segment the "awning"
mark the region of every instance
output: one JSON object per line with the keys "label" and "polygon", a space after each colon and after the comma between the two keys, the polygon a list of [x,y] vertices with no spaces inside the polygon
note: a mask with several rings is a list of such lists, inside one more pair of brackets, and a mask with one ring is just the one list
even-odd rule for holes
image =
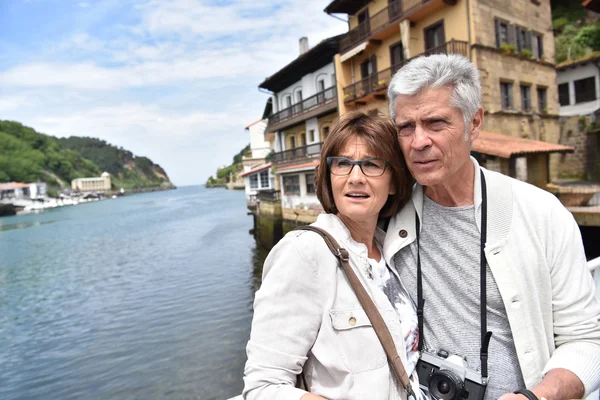
{"label": "awning", "polygon": [[541,141],[517,137],[496,133],[482,131],[477,139],[473,143],[472,150],[479,153],[508,159],[512,157],[543,153],[570,153],[574,151],[573,147],[567,146]]}
{"label": "awning", "polygon": [[343,54],[340,58],[341,62],[344,62],[354,56],[365,50],[368,44],[368,41],[366,41],[362,43]]}
{"label": "awning", "polygon": [[255,174],[263,171],[266,170],[271,167],[272,164],[270,163],[266,163],[268,164],[263,164],[256,167],[250,170],[239,174],[240,177],[243,177]]}

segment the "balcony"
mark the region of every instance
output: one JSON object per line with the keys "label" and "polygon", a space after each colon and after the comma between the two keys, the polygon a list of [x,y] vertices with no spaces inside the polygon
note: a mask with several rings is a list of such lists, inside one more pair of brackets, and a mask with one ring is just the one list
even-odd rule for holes
{"label": "balcony", "polygon": [[309,118],[316,117],[330,111],[335,111],[337,108],[337,91],[335,85],[310,97],[292,106],[273,114],[269,118],[269,131],[274,131],[284,129],[300,123]]}
{"label": "balcony", "polygon": [[365,104],[370,101],[376,99],[385,99],[388,85],[395,72],[396,72],[404,65],[415,58],[425,55],[440,53],[449,54],[458,54],[468,56],[468,42],[452,40],[440,46],[431,49],[415,57],[403,61],[394,65],[390,68],[374,73],[363,79],[351,85],[344,88],[344,102],[348,104],[352,103],[361,104]]}
{"label": "balcony", "polygon": [[342,54],[368,39],[381,39],[389,34],[390,31],[398,29],[397,23],[404,19],[415,19],[420,18],[441,8],[444,4],[451,5],[455,5],[457,0],[400,0],[392,3],[366,20],[350,31],[340,41],[340,53]]}
{"label": "balcony", "polygon": [[323,144],[323,142],[319,142],[304,146],[298,147],[292,149],[279,152],[273,154],[271,160],[274,164],[277,163],[281,163],[285,162],[305,159],[309,157],[315,157],[319,155]]}

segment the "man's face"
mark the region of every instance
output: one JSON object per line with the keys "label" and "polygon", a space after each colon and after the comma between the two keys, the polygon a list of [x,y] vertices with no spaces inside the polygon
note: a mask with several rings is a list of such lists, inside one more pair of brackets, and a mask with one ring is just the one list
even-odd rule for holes
{"label": "man's face", "polygon": [[[395,101],[396,123],[400,145],[410,171],[418,183],[424,186],[434,186],[451,182],[453,177],[469,162],[470,144],[478,136],[480,123],[473,129],[473,124],[469,124],[469,137],[465,140],[465,125],[461,111],[450,105],[452,87],[427,89],[414,96],[398,96]],[[477,116],[481,115],[478,110]]]}

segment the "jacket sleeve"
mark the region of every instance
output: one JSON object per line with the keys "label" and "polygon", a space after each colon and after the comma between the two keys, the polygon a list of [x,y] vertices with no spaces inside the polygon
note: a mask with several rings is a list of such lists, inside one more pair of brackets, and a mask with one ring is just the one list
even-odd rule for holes
{"label": "jacket sleeve", "polygon": [[577,375],[585,386],[586,397],[600,386],[600,301],[595,294],[595,285],[587,265],[580,232],[572,214],[560,205],[553,210],[552,217],[553,223],[549,233],[550,238],[547,249],[551,272],[554,333],[556,349],[546,366],[543,373],[556,368],[565,368]]}
{"label": "jacket sleeve", "polygon": [[245,368],[243,398],[248,400],[261,399],[271,399],[296,400],[301,398],[306,392],[295,387],[297,375],[301,372],[309,351],[314,343],[321,324],[324,301],[314,254],[302,254],[314,249],[307,245],[305,251],[301,252],[307,239],[312,239],[311,234],[303,233],[301,238],[289,234],[272,249],[265,262],[263,270],[263,282],[255,297],[251,335],[247,347],[248,359]]}

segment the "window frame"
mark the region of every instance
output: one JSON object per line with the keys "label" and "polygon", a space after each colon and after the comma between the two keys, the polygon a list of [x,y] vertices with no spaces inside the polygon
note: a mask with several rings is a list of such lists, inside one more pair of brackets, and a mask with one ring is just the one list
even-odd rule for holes
{"label": "window frame", "polygon": [[315,178],[315,174],[313,173],[307,173],[306,175],[305,173],[306,187],[306,193],[309,194],[316,194]]}
{"label": "window frame", "polygon": [[283,175],[282,179],[283,183],[284,195],[301,195],[300,188],[300,184],[299,175],[295,175]]}
{"label": "window frame", "polygon": [[[569,82],[563,82],[565,83],[560,83],[557,88],[558,92],[558,97],[560,107],[561,106],[568,106],[571,104],[570,101],[570,86]],[[566,89],[566,93],[563,92],[561,97],[561,87]],[[562,103],[561,99],[567,100],[566,101],[566,103]]]}
{"label": "window frame", "polygon": [[[514,103],[512,90],[513,84],[512,82],[500,81],[501,108],[502,110],[507,111],[514,111]],[[509,92],[505,94],[503,88],[506,87]],[[505,105],[505,95],[506,97],[507,102]]]}
{"label": "window frame", "polygon": [[269,177],[269,171],[267,170],[263,170],[265,171],[262,171],[258,174],[259,176],[260,187],[263,188],[270,188]]}
{"label": "window frame", "polygon": [[[593,76],[573,81],[574,90],[575,98],[575,104],[577,104],[594,101],[598,99],[596,91],[596,77]],[[578,84],[580,87],[583,86],[584,90],[578,90]],[[583,83],[586,81],[591,81],[591,83]]]}
{"label": "window frame", "polygon": [[259,180],[258,178],[258,174],[252,174],[254,175],[250,175],[249,178],[250,189],[258,189],[259,187],[259,183],[258,185]]}
{"label": "window frame", "polygon": [[531,113],[532,111],[531,85],[529,84],[521,84],[519,85],[521,100],[521,111],[525,113]]}
{"label": "window frame", "polygon": [[538,103],[538,112],[541,114],[549,113],[548,112],[547,92],[548,93],[547,87],[542,87],[538,86],[537,88],[536,86],[536,91]]}

